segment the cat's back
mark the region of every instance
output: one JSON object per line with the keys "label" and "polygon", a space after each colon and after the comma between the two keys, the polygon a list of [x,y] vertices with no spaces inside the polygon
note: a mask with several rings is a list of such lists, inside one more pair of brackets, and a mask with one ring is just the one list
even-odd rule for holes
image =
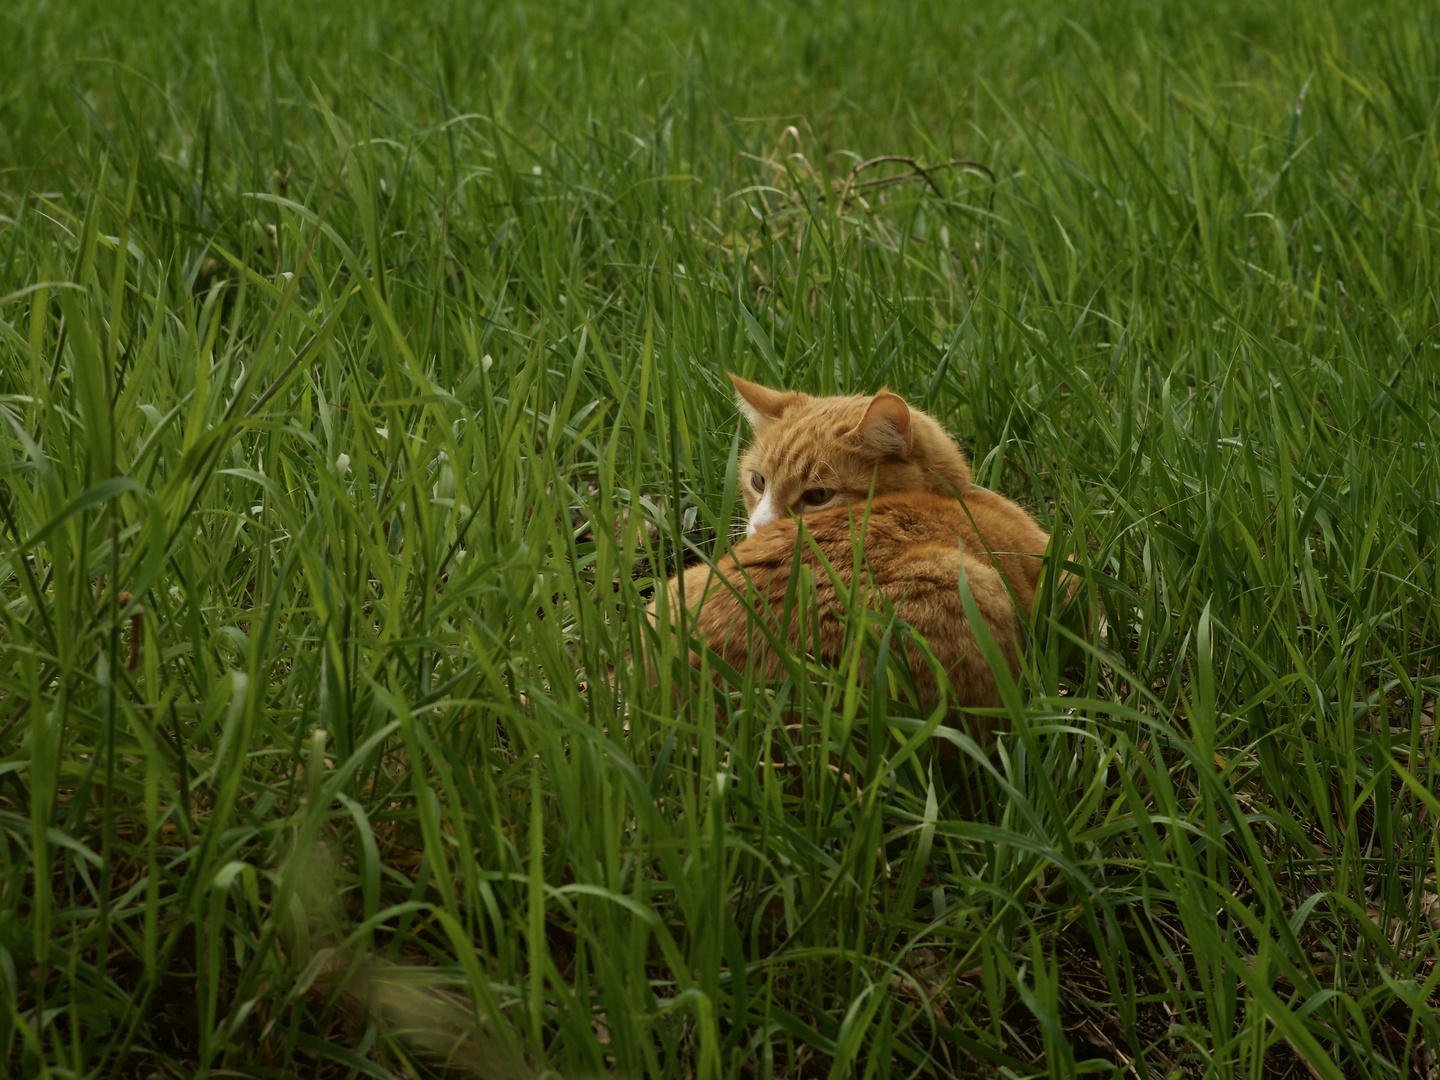
{"label": "cat's back", "polygon": [[865,581],[896,602],[907,621],[927,635],[949,640],[965,623],[957,588],[963,564],[971,593],[999,631],[1012,617],[1014,602],[1027,614],[1032,607],[1049,537],[1020,506],[996,493],[972,487],[962,499],[925,492],[896,493],[772,523],[741,542],[715,565],[699,563],[669,582],[670,604],[683,601],[697,613],[701,633],[712,642],[731,639],[751,608],[744,595],[763,599],[762,606],[780,605],[796,567],[807,565],[824,610],[843,608],[836,587],[849,587],[859,554]]}
{"label": "cat's back", "polygon": [[1041,566],[1038,557],[1047,549],[1049,537],[1025,510],[1007,498],[983,489],[971,488],[962,499],[926,492],[907,492],[875,497],[870,503],[844,506],[806,515],[802,520],[814,548],[798,535],[801,525],[793,519],[775,523],[735,547],[734,558],[743,567],[779,569],[791,563],[799,547],[801,561],[816,563],[815,547],[832,563],[843,569],[851,564],[856,541],[861,541],[869,575],[879,584],[916,580],[936,580],[954,586],[962,554],[995,564],[1021,593],[1027,605]]}

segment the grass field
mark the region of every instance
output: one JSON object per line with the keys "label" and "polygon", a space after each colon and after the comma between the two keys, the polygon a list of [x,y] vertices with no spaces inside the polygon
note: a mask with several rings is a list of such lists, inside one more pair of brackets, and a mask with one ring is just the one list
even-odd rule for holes
{"label": "grass field", "polygon": [[[279,3],[10,0],[0,16],[0,978],[0,1051],[14,1077],[696,1077],[1434,1077],[1440,1064],[1440,773],[1434,731],[1440,637],[1440,8],[1398,3],[838,2]],[[1077,640],[1048,607],[1035,616],[1022,678],[1005,687],[1009,735],[935,763],[946,733],[903,701],[904,671],[876,682],[795,659],[781,683],[690,668],[643,614],[657,576],[723,551],[741,505],[730,373],[817,393],[895,390],[943,420],[973,456],[977,480],[1031,507],[1104,620]],[[905,637],[883,618],[854,636],[856,661]]]}

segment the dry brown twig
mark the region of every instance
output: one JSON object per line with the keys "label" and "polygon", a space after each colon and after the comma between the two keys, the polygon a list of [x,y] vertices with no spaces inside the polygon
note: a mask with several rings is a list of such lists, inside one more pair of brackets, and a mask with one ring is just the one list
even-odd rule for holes
{"label": "dry brown twig", "polygon": [[[994,189],[997,179],[993,171],[987,165],[968,159],[954,159],[928,166],[922,166],[916,157],[892,154],[874,157],[858,163],[852,168],[841,189],[839,201],[842,206],[848,201],[851,192],[869,189],[885,188],[902,184],[923,181],[939,198],[944,198],[944,193],[932,177],[934,173],[954,168],[969,168],[984,172],[990,180],[992,187],[988,209],[993,209]],[[902,163],[910,166],[912,173],[879,178],[856,183],[856,177],[866,170],[885,163]]]}

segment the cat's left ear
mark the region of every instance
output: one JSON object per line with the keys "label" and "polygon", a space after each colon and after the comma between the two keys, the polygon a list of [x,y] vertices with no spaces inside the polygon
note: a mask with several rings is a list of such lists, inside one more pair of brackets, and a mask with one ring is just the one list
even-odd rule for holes
{"label": "cat's left ear", "polygon": [[737,391],[737,405],[757,433],[782,415],[785,410],[801,400],[802,395],[791,391],[777,391],[749,381],[731,373],[729,376]]}
{"label": "cat's left ear", "polygon": [[883,391],[874,398],[853,434],[863,443],[884,455],[896,457],[907,457],[910,451],[912,442],[910,410],[904,401],[896,395]]}

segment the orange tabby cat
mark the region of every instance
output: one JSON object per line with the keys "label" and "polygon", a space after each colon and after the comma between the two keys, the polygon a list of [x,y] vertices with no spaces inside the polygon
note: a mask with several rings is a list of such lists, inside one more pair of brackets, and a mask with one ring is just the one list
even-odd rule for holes
{"label": "orange tabby cat", "polygon": [[[973,487],[965,455],[936,421],[885,390],[874,396],[824,397],[772,390],[732,375],[741,410],[754,428],[754,440],[741,459],[741,481],[749,519],[747,537],[713,567],[699,563],[683,574],[684,595],[696,633],[730,665],[743,670],[750,659],[770,678],[779,662],[763,633],[746,625],[749,609],[758,610],[776,633],[795,561],[800,523],[810,539],[799,539],[799,561],[811,567],[820,618],[808,635],[823,661],[836,662],[844,643],[843,600],[814,550],[818,548],[844,587],[849,587],[854,562],[852,540],[863,526],[864,577],[869,607],[881,610],[887,598],[898,616],[923,635],[950,677],[959,710],[998,706],[997,684],[965,618],[958,586],[961,560],[976,604],[1014,673],[1018,668],[1018,620],[1011,594],[1029,614],[1049,537],[1018,505],[995,493]],[[933,699],[936,684],[930,670],[913,651],[910,666],[924,704]],[[986,736],[994,723],[968,718],[975,735]],[[680,577],[668,585],[672,613],[679,599]],[[790,646],[797,646],[800,618],[791,616]]]}

